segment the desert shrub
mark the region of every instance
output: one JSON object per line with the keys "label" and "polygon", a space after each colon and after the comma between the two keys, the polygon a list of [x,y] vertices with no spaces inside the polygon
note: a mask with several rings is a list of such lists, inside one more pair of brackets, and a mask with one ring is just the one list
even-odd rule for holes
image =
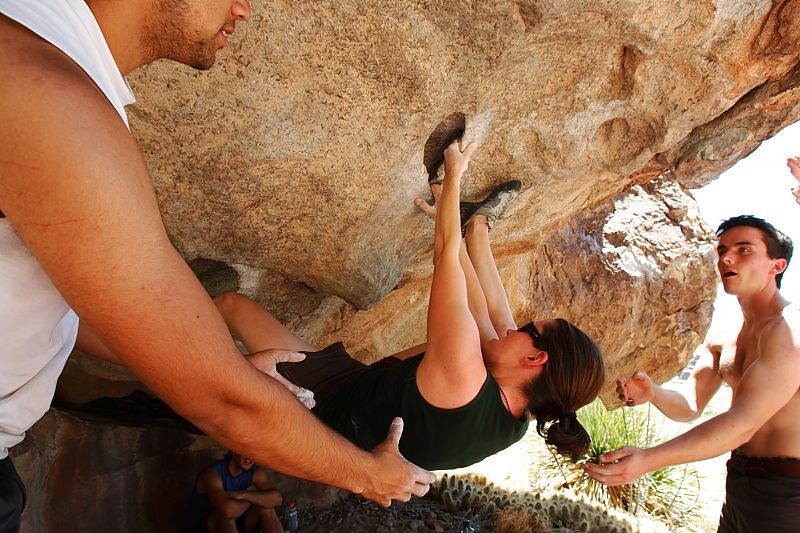
{"label": "desert shrub", "polygon": [[[686,527],[699,519],[699,513],[696,505],[699,498],[699,477],[695,469],[688,465],[668,467],[645,475],[632,484],[612,487],[601,484],[584,472],[581,467],[553,453],[548,467],[552,470],[554,480],[562,480],[561,487],[569,487],[578,494],[583,494],[592,500],[607,506],[627,511],[635,515],[642,511],[661,520],[673,528]],[[586,459],[597,461],[602,454],[626,446],[650,447],[666,440],[660,434],[665,419],[647,405],[608,411],[598,399],[578,412],[578,417],[592,440]]]}

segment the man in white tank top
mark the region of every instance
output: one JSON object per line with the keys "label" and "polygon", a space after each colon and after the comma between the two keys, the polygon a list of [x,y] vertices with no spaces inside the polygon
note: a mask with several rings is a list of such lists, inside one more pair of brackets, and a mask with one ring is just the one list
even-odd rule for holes
{"label": "man in white tank top", "polygon": [[[22,440],[24,433],[48,408],[58,376],[72,347],[129,367],[149,388],[220,443],[262,464],[298,476],[345,488],[384,504],[425,492],[434,476],[404,461],[397,450],[402,424],[393,425],[388,439],[372,453],[362,452],[323,426],[281,384],[259,372],[240,356],[217,309],[167,238],[143,157],[128,129],[124,109],[134,98],[122,76],[159,58],[168,58],[198,69],[209,69],[240,23],[250,18],[249,0],[191,0],[168,2],[153,0],[0,0],[0,243],[0,515],[10,507],[8,518],[0,517],[0,531],[14,529],[23,500],[21,485],[7,457],[8,449]],[[296,357],[283,352],[275,357]]]}

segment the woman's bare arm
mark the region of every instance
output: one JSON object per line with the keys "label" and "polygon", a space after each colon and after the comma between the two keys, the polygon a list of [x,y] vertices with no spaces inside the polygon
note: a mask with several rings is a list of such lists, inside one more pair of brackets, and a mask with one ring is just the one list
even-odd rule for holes
{"label": "woman's bare arm", "polygon": [[462,154],[457,142],[453,142],[445,151],[445,178],[440,204],[437,208],[434,242],[434,269],[428,313],[427,329],[428,333],[426,354],[417,372],[417,383],[422,396],[435,406],[446,408],[460,407],[472,400],[479,391],[486,379],[486,371],[481,355],[479,332],[468,305],[466,280],[459,258],[459,251],[461,244],[461,231],[459,211],[460,179],[467,167],[475,145],[468,146]]}

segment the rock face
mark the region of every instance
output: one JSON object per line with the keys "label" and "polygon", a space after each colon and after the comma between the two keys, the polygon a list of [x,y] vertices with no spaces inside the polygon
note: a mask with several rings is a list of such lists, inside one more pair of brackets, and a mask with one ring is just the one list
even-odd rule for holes
{"label": "rock face", "polygon": [[[225,451],[208,437],[191,434],[173,427],[114,425],[101,421],[85,421],[59,409],[51,409],[27,434],[25,440],[10,452],[16,469],[26,485],[27,497],[21,532],[98,533],[109,532],[178,532],[187,500],[200,471],[208,465],[221,458]],[[292,500],[302,507],[310,505],[330,505],[338,499],[338,489],[270,472],[269,480],[287,501]]]}
{"label": "rock face", "polygon": [[193,436],[180,429],[141,428],[85,422],[61,411],[51,410],[28,433],[25,440],[11,451],[12,460],[27,488],[28,498],[23,517],[23,533],[33,532],[176,531],[182,510],[199,470],[221,455],[219,449],[210,438]]}
{"label": "rock face", "polygon": [[[708,239],[687,198],[670,207],[681,194],[674,183],[695,187],[709,181],[779,129],[800,117],[799,43],[800,1],[696,1],[654,6],[633,2],[499,2],[459,8],[431,2],[379,2],[368,9],[340,2],[254,4],[253,20],[240,26],[230,47],[219,54],[218,66],[204,74],[165,61],[138,71],[130,80],[140,101],[130,109],[132,125],[152,172],[168,231],[186,260],[211,259],[232,266],[239,278],[230,284],[257,299],[304,338],[316,344],[342,339],[366,361],[423,340],[433,226],[413,207],[412,198],[427,195],[427,176],[435,171],[441,147],[460,132],[481,144],[463,186],[465,199],[478,198],[505,178],[521,178],[525,188],[491,237],[517,312],[536,308],[565,315],[601,335],[612,372],[640,367],[670,375],[680,367],[690,346],[707,328],[712,276],[706,250],[690,252]],[[599,328],[598,309],[614,308],[619,320]],[[634,198],[664,213],[632,215]],[[564,266],[547,263],[558,256]]]}
{"label": "rock face", "polygon": [[610,202],[560,228],[542,245],[531,264],[530,293],[536,294],[537,314],[564,316],[571,319],[600,343],[604,350],[607,367],[607,381],[603,398],[607,406],[617,406],[614,379],[635,370],[648,371],[658,383],[672,378],[701,340],[709,324],[717,279],[714,267],[713,237],[700,219],[695,203],[675,182],[661,179],[633,187]]}
{"label": "rock face", "polygon": [[[563,315],[597,338],[605,352],[610,378],[641,368],[664,380],[679,370],[708,327],[715,282],[709,235],[684,188],[706,183],[784,126],[800,118],[800,0],[700,0],[646,3],[622,0],[447,3],[426,1],[306,2],[253,0],[253,20],[240,26],[213,70],[201,73],[167,62],[156,63],[129,76],[139,102],[129,109],[132,127],[150,168],[167,229],[176,246],[212,292],[235,288],[257,299],[298,334],[319,346],[342,338],[355,355],[366,362],[423,341],[431,268],[432,224],[412,206],[414,197],[427,197],[427,175],[434,173],[441,146],[460,132],[481,144],[463,184],[465,200],[477,199],[505,179],[522,179],[524,190],[491,234],[500,271],[519,321]],[[28,531],[51,531],[75,518],[53,503],[56,496],[79,486],[98,513],[119,520],[119,531],[157,530],[151,518],[138,516],[150,504],[161,510],[151,483],[175,475],[187,487],[208,444],[179,432],[156,438],[111,424],[93,429],[118,448],[114,461],[93,463],[90,447],[68,436],[81,424],[63,415],[49,415],[17,450],[29,483],[45,496],[29,514]],[[102,396],[125,396],[142,387],[131,374],[77,357],[70,362],[59,392],[62,402],[77,406]],[[55,449],[43,447],[40,435],[62,435]],[[77,469],[78,464],[97,467],[90,477]]]}
{"label": "rock face", "polygon": [[504,229],[501,245],[520,247],[538,235],[556,228],[598,200],[611,197],[643,178],[639,174],[657,155],[671,150],[695,129],[711,121],[764,81],[781,78],[798,62],[798,2],[685,1],[658,6],[631,1],[481,3],[457,9],[447,3],[408,1],[371,3],[369,8],[341,2],[253,2],[254,20],[240,26],[230,50],[221,53],[217,68],[200,74],[164,61],[130,77],[140,102],[131,111],[133,128],[144,148],[155,181],[167,227],[178,248],[189,259],[201,257],[266,269],[364,308],[373,306],[398,284],[430,237],[411,204],[414,197],[426,194],[424,150],[427,139],[441,121],[455,113],[491,119],[464,190],[468,196],[478,195],[503,179],[514,176],[526,184],[516,211],[526,214]]}

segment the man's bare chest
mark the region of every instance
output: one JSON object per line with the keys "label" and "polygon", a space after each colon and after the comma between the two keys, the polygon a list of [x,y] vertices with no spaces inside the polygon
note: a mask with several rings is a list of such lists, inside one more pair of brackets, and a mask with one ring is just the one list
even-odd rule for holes
{"label": "man's bare chest", "polygon": [[747,346],[747,343],[730,343],[718,347],[718,351],[714,350],[715,362],[715,369],[722,379],[735,390],[744,373],[754,360],[753,355],[756,351],[755,349]]}

